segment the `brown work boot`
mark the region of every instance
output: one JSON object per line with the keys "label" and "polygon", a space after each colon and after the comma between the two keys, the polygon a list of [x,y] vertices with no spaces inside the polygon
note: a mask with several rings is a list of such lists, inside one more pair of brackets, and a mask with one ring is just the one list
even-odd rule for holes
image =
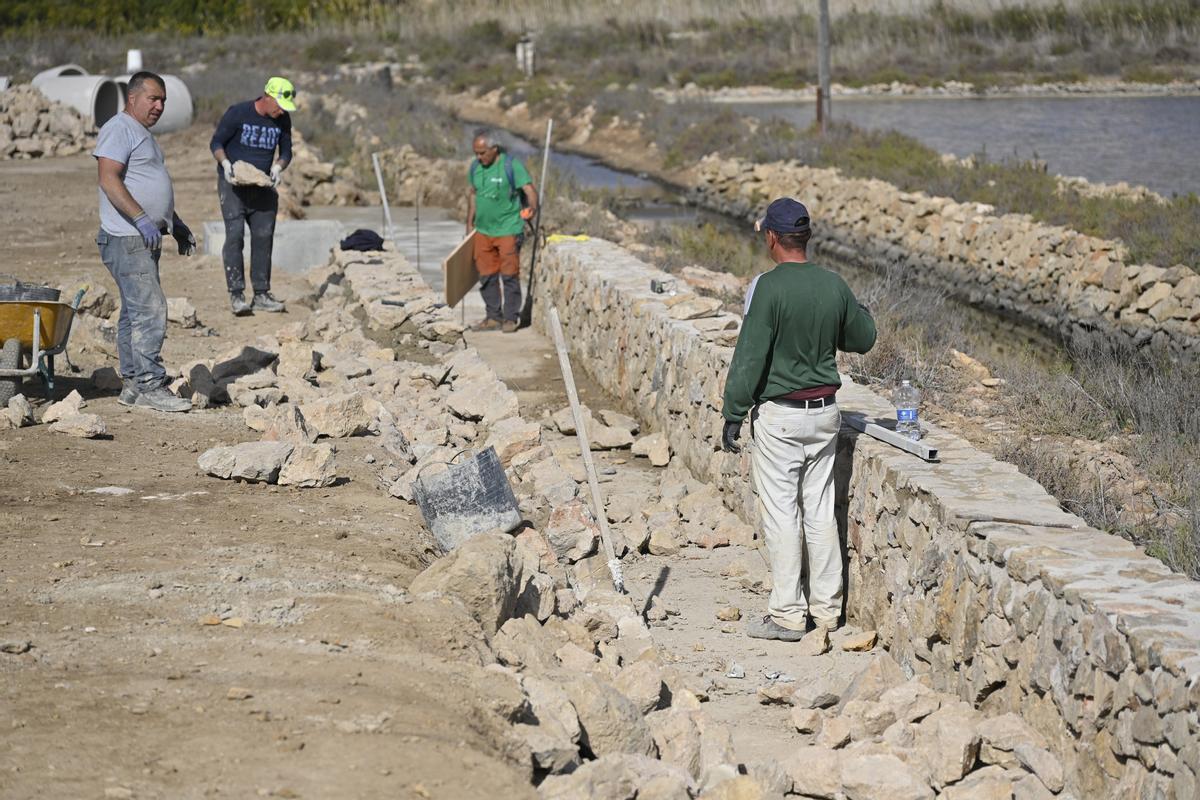
{"label": "brown work boot", "polygon": [[504,322],[501,329],[503,333],[513,333],[517,332],[519,326],[517,321],[510,320]]}
{"label": "brown work boot", "polygon": [[501,320],[488,318],[470,327],[472,331],[481,332],[500,330],[502,326]]}

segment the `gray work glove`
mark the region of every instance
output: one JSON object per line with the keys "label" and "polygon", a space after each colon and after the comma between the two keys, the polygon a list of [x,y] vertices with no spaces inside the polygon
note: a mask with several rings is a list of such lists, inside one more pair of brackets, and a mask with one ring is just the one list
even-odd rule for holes
{"label": "gray work glove", "polygon": [[181,221],[177,221],[173,227],[173,235],[177,243],[179,255],[189,256],[195,253],[197,245],[195,237],[189,228]]}
{"label": "gray work glove", "polygon": [[132,220],[148,249],[153,250],[157,250],[161,248],[162,238],[162,233],[157,225],[144,212]]}
{"label": "gray work glove", "polygon": [[722,448],[724,451],[737,454],[741,452],[741,448],[737,441],[740,436],[742,422],[734,422],[725,420],[722,434]]}
{"label": "gray work glove", "polygon": [[280,180],[283,168],[280,163],[275,163],[271,168],[270,173],[270,177],[273,188],[278,187]]}
{"label": "gray work glove", "polygon": [[221,167],[223,171],[224,177],[227,182],[232,185],[234,181],[233,165],[228,158],[221,160]]}

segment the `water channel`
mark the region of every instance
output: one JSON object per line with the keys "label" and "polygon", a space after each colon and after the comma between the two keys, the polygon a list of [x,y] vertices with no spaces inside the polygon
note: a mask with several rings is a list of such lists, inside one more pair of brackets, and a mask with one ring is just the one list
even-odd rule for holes
{"label": "water channel", "polygon": [[[1095,182],[1140,184],[1166,196],[1200,193],[1200,159],[1196,155],[1200,126],[1200,96],[1118,97],[1084,96],[1077,97],[981,98],[834,98],[832,118],[852,122],[858,127],[880,130],[893,129],[913,137],[938,151],[962,157],[983,152],[992,160],[1009,158],[1045,160],[1050,173],[1084,177]],[[732,103],[724,106],[755,117],[779,117],[803,128],[815,121],[812,101],[798,103]]]}
{"label": "water channel", "polygon": [[[585,189],[602,190],[614,197],[618,215],[643,227],[659,225],[713,225],[723,232],[736,234],[758,244],[749,223],[690,205],[675,190],[646,177],[617,170],[594,158],[551,150],[551,164]],[[907,285],[902,290],[905,300],[928,309],[931,326],[948,314],[953,317],[965,340],[957,348],[983,356],[1006,360],[1027,355],[1046,365],[1061,363],[1065,357],[1056,338],[1037,328],[946,296],[934,288]],[[841,274],[859,297],[886,294],[886,288],[891,285],[886,264],[832,258],[820,255],[818,242],[818,257]],[[503,146],[524,162],[540,155],[540,147],[509,131],[497,131]],[[771,265],[764,250],[763,270]]]}

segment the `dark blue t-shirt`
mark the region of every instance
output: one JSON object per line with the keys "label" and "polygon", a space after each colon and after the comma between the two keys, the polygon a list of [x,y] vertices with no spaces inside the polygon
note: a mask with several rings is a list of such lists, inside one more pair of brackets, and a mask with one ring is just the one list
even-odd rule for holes
{"label": "dark blue t-shirt", "polygon": [[224,149],[230,162],[247,161],[265,173],[270,171],[274,158],[274,153],[278,146],[280,161],[290,162],[292,155],[291,124],[289,115],[286,111],[276,119],[256,113],[253,100],[231,105],[220,120],[210,143],[210,150]]}

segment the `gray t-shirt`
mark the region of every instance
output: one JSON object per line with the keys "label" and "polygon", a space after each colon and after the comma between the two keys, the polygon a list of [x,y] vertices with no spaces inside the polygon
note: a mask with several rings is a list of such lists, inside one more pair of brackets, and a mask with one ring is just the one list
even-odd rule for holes
{"label": "gray t-shirt", "polygon": [[[121,176],[126,188],[151,219],[157,222],[160,228],[171,229],[174,214],[172,181],[166,168],[163,154],[151,132],[129,114],[121,111],[104,124],[100,130],[93,156],[106,158],[124,164],[125,168]],[[116,209],[103,190],[98,189],[101,230],[113,236],[136,236],[138,232],[131,219]]]}

